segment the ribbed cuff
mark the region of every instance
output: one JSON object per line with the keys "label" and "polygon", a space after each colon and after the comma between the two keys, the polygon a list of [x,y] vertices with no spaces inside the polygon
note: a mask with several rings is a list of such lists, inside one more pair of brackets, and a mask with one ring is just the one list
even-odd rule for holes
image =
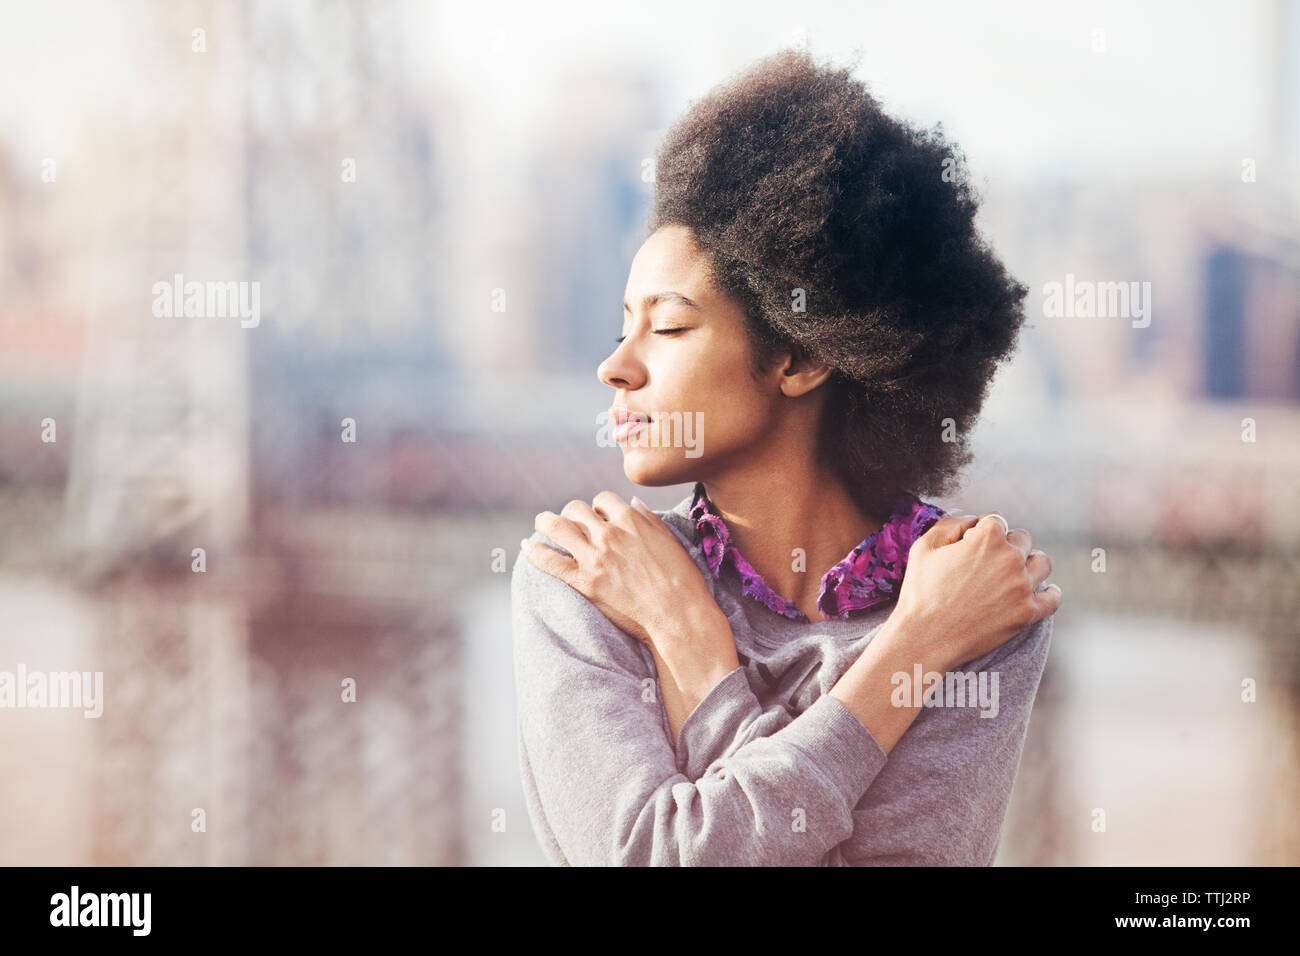
{"label": "ribbed cuff", "polygon": [[703,776],[708,767],[739,734],[746,718],[756,718],[761,712],[761,705],[750,687],[743,668],[738,666],[721,679],[697,705],[680,728],[676,749],[678,770],[694,781]]}
{"label": "ribbed cuff", "polygon": [[[850,807],[855,805],[886,764],[888,756],[864,724],[837,698],[826,693],[790,723],[767,739],[799,748],[839,790]],[[703,776],[712,762],[728,750],[742,732],[746,722],[759,719],[763,707],[749,684],[743,669],[738,667],[721,679],[698,704],[680,728],[676,753],[678,770],[694,781]]]}
{"label": "ribbed cuff", "polygon": [[775,736],[800,748],[840,790],[848,805],[855,806],[887,762],[887,754],[865,726],[842,702],[826,693]]}

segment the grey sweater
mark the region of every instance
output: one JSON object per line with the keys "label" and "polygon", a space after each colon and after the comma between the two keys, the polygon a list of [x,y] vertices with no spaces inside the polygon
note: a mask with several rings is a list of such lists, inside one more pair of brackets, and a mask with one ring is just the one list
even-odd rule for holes
{"label": "grey sweater", "polygon": [[[739,578],[729,565],[715,582],[695,541],[687,497],[670,511],[658,512],[692,556],[731,626],[741,665],[722,679],[688,717],[673,741],[652,655],[643,644],[619,629],[577,591],[518,556],[512,572],[512,623],[521,774],[528,814],[546,856],[556,865],[989,865],[993,862],[1051,638],[1050,617],[960,670],[984,673],[985,690],[996,690],[996,708],[941,693],[937,706],[924,708],[888,756],[856,716],[827,692],[867,645],[893,608],[892,602],[842,620],[794,621],[742,595]],[[560,547],[538,531],[531,540]]]}

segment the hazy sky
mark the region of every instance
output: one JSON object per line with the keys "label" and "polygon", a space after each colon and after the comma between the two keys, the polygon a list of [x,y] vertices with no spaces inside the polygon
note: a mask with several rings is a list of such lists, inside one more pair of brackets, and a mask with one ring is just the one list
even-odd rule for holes
{"label": "hazy sky", "polygon": [[[941,119],[975,159],[1021,176],[1073,165],[1114,167],[1114,175],[1163,169],[1205,173],[1223,161],[1234,175],[1241,156],[1258,155],[1279,114],[1274,98],[1281,83],[1276,55],[1280,2],[1048,3],[1028,2],[702,3],[691,0],[629,10],[622,4],[574,4],[572,16],[557,18],[554,4],[527,7],[491,2],[450,5],[432,18],[442,36],[458,39],[438,61],[444,76],[459,78],[464,90],[478,89],[522,116],[545,90],[537,81],[565,62],[607,60],[663,73],[666,92],[683,105],[735,70],[803,34],[815,56],[846,62],[860,49],[858,74],[891,110],[927,126]],[[1294,11],[1283,43],[1289,44],[1293,104],[1300,45]],[[1103,30],[1105,53],[1093,52],[1094,30]]]}
{"label": "hazy sky", "polygon": [[[414,86],[440,89],[473,105],[473,114],[520,137],[535,123],[555,123],[568,105],[548,98],[550,83],[563,71],[612,67],[650,73],[665,95],[671,115],[738,68],[802,35],[816,56],[845,62],[860,49],[859,74],[892,111],[927,126],[940,119],[980,169],[1010,176],[1052,175],[1072,168],[1118,178],[1162,172],[1198,176],[1234,175],[1242,157],[1264,155],[1284,116],[1299,112],[1300,15],[1281,16],[1285,2],[1091,2],[1043,4],[1019,0],[1000,2],[714,2],[667,0],[645,3],[476,2],[396,4]],[[0,5],[0,134],[22,162],[68,149],[91,114],[147,122],[151,93],[137,71],[158,39],[149,16],[163,2],[14,2]],[[212,51],[230,41],[211,28],[213,5],[181,2],[168,5],[191,12],[195,25],[209,26]],[[317,9],[310,2],[289,2],[307,32]],[[1093,52],[1094,30],[1104,30],[1105,52]],[[1286,136],[1295,143],[1295,120]]]}

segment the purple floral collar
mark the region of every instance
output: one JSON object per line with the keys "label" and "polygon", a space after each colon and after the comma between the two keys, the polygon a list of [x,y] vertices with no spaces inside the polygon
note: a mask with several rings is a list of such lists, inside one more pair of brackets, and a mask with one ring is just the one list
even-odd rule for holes
{"label": "purple floral collar", "polygon": [[[944,510],[907,493],[897,499],[892,513],[880,530],[870,535],[843,559],[823,575],[817,605],[824,617],[846,619],[853,613],[894,599],[903,577],[911,544],[945,514]],[[740,576],[743,592],[776,613],[791,619],[807,621],[807,617],[795,604],[776,594],[730,542],[728,529],[706,494],[702,482],[696,482],[689,515],[695,524],[697,542],[702,548],[714,578],[718,578],[724,559],[729,557]]]}

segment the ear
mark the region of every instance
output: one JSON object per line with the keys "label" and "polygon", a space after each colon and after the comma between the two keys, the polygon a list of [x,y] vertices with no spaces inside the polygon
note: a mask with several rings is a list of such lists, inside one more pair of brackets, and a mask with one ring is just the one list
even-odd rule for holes
{"label": "ear", "polygon": [[832,367],[816,360],[803,347],[796,347],[781,367],[780,386],[783,394],[789,397],[798,397],[809,393],[824,383],[834,371]]}

